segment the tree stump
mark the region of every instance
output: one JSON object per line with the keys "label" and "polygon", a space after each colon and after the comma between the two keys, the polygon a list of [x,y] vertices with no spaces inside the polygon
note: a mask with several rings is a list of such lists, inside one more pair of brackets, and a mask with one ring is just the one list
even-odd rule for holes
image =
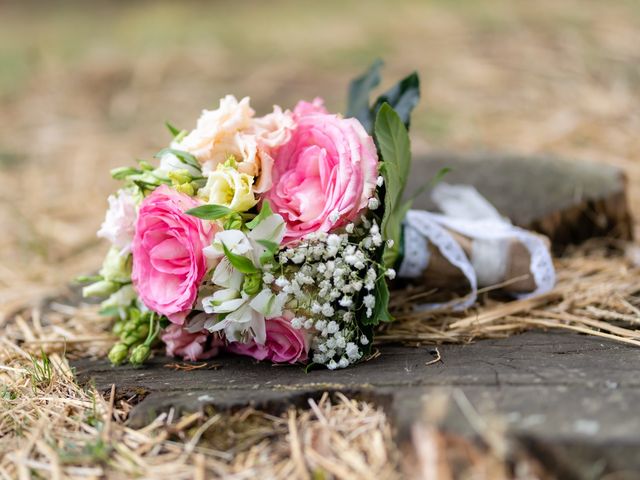
{"label": "tree stump", "polygon": [[[72,363],[80,382],[93,381],[98,389],[107,393],[115,383],[118,395],[141,395],[145,397],[131,412],[130,423],[139,427],[172,408],[178,413],[198,411],[211,406],[220,411],[230,411],[249,406],[279,414],[292,405],[304,407],[309,397],[318,398],[324,392],[338,392],[377,403],[385,408],[395,428],[398,441],[406,446],[413,423],[420,419],[424,400],[437,393],[460,390],[483,418],[496,415],[507,421],[507,434],[524,449],[553,469],[562,478],[588,478],[595,464],[605,465],[604,471],[630,470],[640,472],[640,457],[636,454],[640,446],[640,377],[637,373],[640,352],[637,348],[577,334],[530,332],[504,339],[480,341],[474,344],[438,346],[442,361],[429,364],[434,358],[433,349],[396,346],[383,346],[379,357],[343,370],[316,370],[306,373],[298,366],[273,366],[244,357],[224,356],[209,362],[210,367],[189,371],[177,371],[167,367],[174,359],[160,357],[141,368],[111,366],[107,360],[78,360]],[[443,425],[444,430],[467,436],[477,434],[453,402]]]}
{"label": "tree stump", "polygon": [[[491,153],[460,154],[447,152],[434,152],[414,158],[412,174],[406,192],[412,192],[427,182],[445,166],[452,169],[443,180],[448,183],[472,185],[496,207],[503,215],[511,219],[514,224],[543,234],[549,237],[556,253],[561,253],[568,245],[577,244],[594,237],[611,237],[627,240],[632,239],[632,219],[626,197],[626,177],[621,170],[612,166],[585,162],[570,161],[546,156],[528,156]],[[415,202],[415,208],[435,211],[435,206],[426,193]]]}

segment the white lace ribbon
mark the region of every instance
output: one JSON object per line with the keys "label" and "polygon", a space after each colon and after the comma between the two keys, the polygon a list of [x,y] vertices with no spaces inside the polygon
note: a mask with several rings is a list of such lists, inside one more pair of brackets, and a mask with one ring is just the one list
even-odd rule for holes
{"label": "white lace ribbon", "polygon": [[[467,308],[474,303],[477,297],[478,286],[489,286],[503,281],[505,276],[509,240],[515,239],[523,244],[530,254],[530,268],[536,287],[532,292],[514,294],[518,298],[525,298],[542,294],[552,289],[555,283],[555,272],[549,251],[544,241],[538,236],[528,231],[512,225],[485,199],[472,187],[441,184],[434,189],[432,196],[438,207],[448,215],[410,209],[405,219],[404,257],[399,270],[399,276],[406,278],[415,278],[421,275],[428,266],[429,256],[428,243],[433,244],[448,261],[463,273],[470,285],[470,292],[466,297],[443,303],[430,303],[419,305],[415,308],[426,310],[449,308],[460,310]],[[453,231],[470,238],[472,242],[472,251],[470,259],[448,230]]]}

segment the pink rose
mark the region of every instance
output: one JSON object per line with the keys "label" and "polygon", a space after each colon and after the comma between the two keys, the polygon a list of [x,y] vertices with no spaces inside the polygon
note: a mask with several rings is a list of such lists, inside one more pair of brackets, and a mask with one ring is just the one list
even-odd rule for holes
{"label": "pink rose", "polygon": [[166,345],[166,352],[168,356],[176,356],[191,361],[195,361],[207,359],[216,356],[219,352],[220,347],[224,346],[224,342],[220,337],[212,335],[206,331],[191,333],[179,325],[172,324],[167,327],[161,335],[161,339]]}
{"label": "pink rose", "polygon": [[196,299],[199,285],[207,270],[207,260],[202,252],[203,248],[209,245],[217,229],[211,224],[183,212],[201,204],[187,195],[175,191],[163,184],[144,199],[140,206],[132,248],[133,257],[132,282],[140,298],[149,309],[166,316],[174,323],[182,324],[186,315],[191,309]]}
{"label": "pink rose", "polygon": [[319,114],[329,114],[329,113],[324,106],[324,100],[318,97],[317,97],[311,102],[299,101],[293,111],[295,117],[299,117],[308,115]]}
{"label": "pink rose", "polygon": [[237,354],[249,356],[257,360],[268,360],[278,363],[293,363],[306,361],[308,357],[309,347],[309,338],[307,333],[301,330],[297,330],[292,327],[289,321],[281,317],[270,319],[265,321],[266,331],[266,339],[264,345],[260,345],[252,341],[246,344],[238,342],[232,342],[227,346],[227,350]]}
{"label": "pink rose", "polygon": [[[312,232],[328,232],[353,221],[375,192],[378,166],[376,149],[373,141],[358,120],[353,118],[345,119],[335,115],[314,112],[301,114],[297,119],[297,127],[292,133],[292,138],[276,152],[272,174],[274,187],[265,195],[274,211],[283,217],[287,225],[287,231],[283,241],[292,242]],[[310,108],[308,104],[301,109],[300,105],[295,109],[305,112]]]}

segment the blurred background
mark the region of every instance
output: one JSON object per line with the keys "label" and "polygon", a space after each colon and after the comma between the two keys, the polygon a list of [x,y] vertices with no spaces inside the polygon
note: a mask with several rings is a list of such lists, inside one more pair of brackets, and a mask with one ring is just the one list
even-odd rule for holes
{"label": "blurred background", "polygon": [[20,1],[0,3],[0,301],[6,306],[42,295],[76,275],[97,270],[106,247],[94,236],[106,208],[106,196],[118,186],[108,175],[111,168],[150,158],[171,139],[163,124],[166,119],[181,128],[192,128],[202,108],[214,108],[223,94],[249,95],[258,114],[266,113],[274,102],[291,108],[299,98],[324,97],[330,110],[344,111],[347,83],[379,56],[385,60],[383,89],[415,68],[423,80],[423,98],[411,126],[415,152],[436,148],[465,150],[496,149],[525,153],[542,152],[618,165],[629,174],[634,215],[640,215],[640,2],[636,0],[466,0],[270,1]]}

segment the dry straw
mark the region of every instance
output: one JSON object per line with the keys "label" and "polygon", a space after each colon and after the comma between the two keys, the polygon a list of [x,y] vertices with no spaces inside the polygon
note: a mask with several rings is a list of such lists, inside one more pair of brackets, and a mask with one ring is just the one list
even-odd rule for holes
{"label": "dry straw", "polygon": [[[8,303],[2,312],[5,332],[0,341],[0,475],[4,478],[29,478],[32,472],[51,478],[129,478],[136,475],[151,478],[208,478],[212,475],[234,478],[313,478],[321,470],[327,478],[393,478],[400,475],[400,453],[392,442],[391,427],[382,409],[340,395],[332,401],[327,395],[317,402],[309,400],[309,410],[291,410],[280,418],[249,409],[230,416],[211,412],[198,412],[178,418],[165,413],[141,430],[130,429],[125,422],[132,405],[115,397],[113,390],[103,397],[92,388],[82,388],[75,383],[67,357],[104,355],[109,347],[108,321],[96,314],[94,306],[79,304],[77,299],[60,297],[58,301],[44,304],[46,308],[28,308]],[[640,346],[640,298],[639,267],[623,255],[610,256],[604,248],[583,251],[557,261],[559,283],[551,293],[536,299],[504,302],[485,296],[482,305],[466,313],[453,316],[449,313],[423,314],[395,308],[398,320],[378,336],[379,342],[442,343],[501,337],[534,328],[570,330]],[[445,479],[452,472],[447,460],[457,448],[465,452],[468,471],[505,470],[490,446],[483,450],[459,438],[451,438],[428,424],[415,430],[420,451],[428,453],[420,462],[421,470],[439,470]],[[415,296],[417,291],[394,292],[394,304],[401,305],[405,296]],[[529,458],[523,465],[531,467]]]}

